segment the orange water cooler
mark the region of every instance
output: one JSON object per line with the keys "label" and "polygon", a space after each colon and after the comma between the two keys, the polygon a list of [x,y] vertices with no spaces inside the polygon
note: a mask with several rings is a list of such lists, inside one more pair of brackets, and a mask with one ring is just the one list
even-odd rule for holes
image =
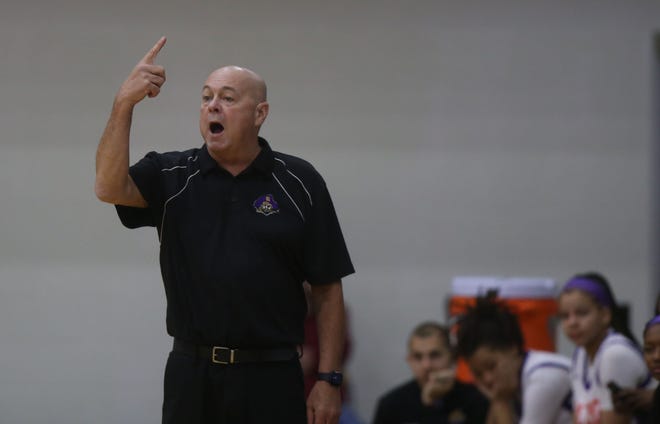
{"label": "orange water cooler", "polygon": [[[555,317],[557,313],[557,284],[554,280],[547,278],[523,278],[471,277],[457,277],[453,279],[448,310],[451,323],[470,306],[474,304],[476,296],[484,296],[491,291],[497,291],[497,298],[503,301],[518,318],[525,341],[525,348],[530,349],[549,351],[555,351]],[[463,361],[459,360],[458,365],[458,378],[464,381],[472,381],[472,377],[467,366]]]}

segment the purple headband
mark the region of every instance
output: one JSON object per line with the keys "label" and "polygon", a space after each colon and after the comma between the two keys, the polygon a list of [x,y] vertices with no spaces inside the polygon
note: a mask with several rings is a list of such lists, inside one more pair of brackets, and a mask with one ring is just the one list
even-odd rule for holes
{"label": "purple headband", "polygon": [[660,324],[660,315],[657,315],[649,321],[646,324],[644,328],[643,334],[646,334],[647,330],[652,326],[655,325]]}
{"label": "purple headband", "polygon": [[565,292],[576,289],[583,291],[592,296],[597,302],[603,306],[610,307],[614,307],[614,302],[607,292],[607,290],[600,284],[590,279],[581,277],[576,277],[567,282],[561,292]]}

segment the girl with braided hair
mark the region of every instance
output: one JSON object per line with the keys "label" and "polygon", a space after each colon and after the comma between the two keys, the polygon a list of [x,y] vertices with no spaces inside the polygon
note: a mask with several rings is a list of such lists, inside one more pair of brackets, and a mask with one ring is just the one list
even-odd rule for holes
{"label": "girl with braided hair", "polygon": [[504,304],[499,302],[491,296],[478,298],[474,307],[470,308],[458,321],[457,344],[458,355],[465,359],[473,374],[476,384],[490,400],[490,407],[486,424],[566,424],[571,423],[569,359],[555,353],[525,350],[523,335],[516,316]]}

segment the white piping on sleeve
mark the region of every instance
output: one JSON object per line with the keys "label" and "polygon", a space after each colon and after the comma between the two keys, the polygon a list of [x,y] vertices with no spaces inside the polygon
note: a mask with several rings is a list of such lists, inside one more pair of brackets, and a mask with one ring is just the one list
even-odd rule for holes
{"label": "white piping on sleeve", "polygon": [[172,170],[181,169],[185,169],[188,167],[186,166],[175,166],[171,168],[161,169],[161,172],[172,171]]}
{"label": "white piping on sleeve", "polygon": [[282,163],[285,167],[287,172],[288,173],[296,179],[300,184],[307,195],[310,203],[310,206],[313,206],[311,195],[307,189],[305,185],[299,177],[289,170],[287,165],[282,159],[276,158],[274,159],[277,160]]}
{"label": "white piping on sleeve", "polygon": [[306,193],[308,197],[310,204],[310,206],[313,206],[313,204],[311,196],[309,192],[304,184],[299,177],[298,177],[293,173],[289,170],[287,168],[287,172],[291,175],[299,182]]}
{"label": "white piping on sleeve", "polygon": [[303,222],[305,222],[304,216],[303,215],[300,209],[294,200],[279,180],[275,175],[273,171],[272,175],[276,181],[277,182],[288,197],[295,207],[300,215]]}
{"label": "white piping on sleeve", "polygon": [[[178,165],[180,166],[173,166],[175,167],[161,169],[161,172],[171,171],[177,169],[183,169],[187,168],[187,164],[186,166]],[[198,156],[190,156],[186,159],[189,161],[195,162],[198,158]]]}

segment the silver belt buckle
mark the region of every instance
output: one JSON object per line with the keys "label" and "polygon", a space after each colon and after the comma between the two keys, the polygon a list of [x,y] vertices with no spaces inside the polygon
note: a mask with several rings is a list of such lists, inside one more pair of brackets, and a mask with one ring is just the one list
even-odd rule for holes
{"label": "silver belt buckle", "polygon": [[[214,346],[212,349],[212,355],[211,359],[213,363],[226,365],[227,364],[231,364],[235,363],[234,357],[235,353],[235,351],[236,350],[225,347]],[[229,361],[224,361],[217,359],[217,356],[220,351],[228,351],[229,353]]]}

